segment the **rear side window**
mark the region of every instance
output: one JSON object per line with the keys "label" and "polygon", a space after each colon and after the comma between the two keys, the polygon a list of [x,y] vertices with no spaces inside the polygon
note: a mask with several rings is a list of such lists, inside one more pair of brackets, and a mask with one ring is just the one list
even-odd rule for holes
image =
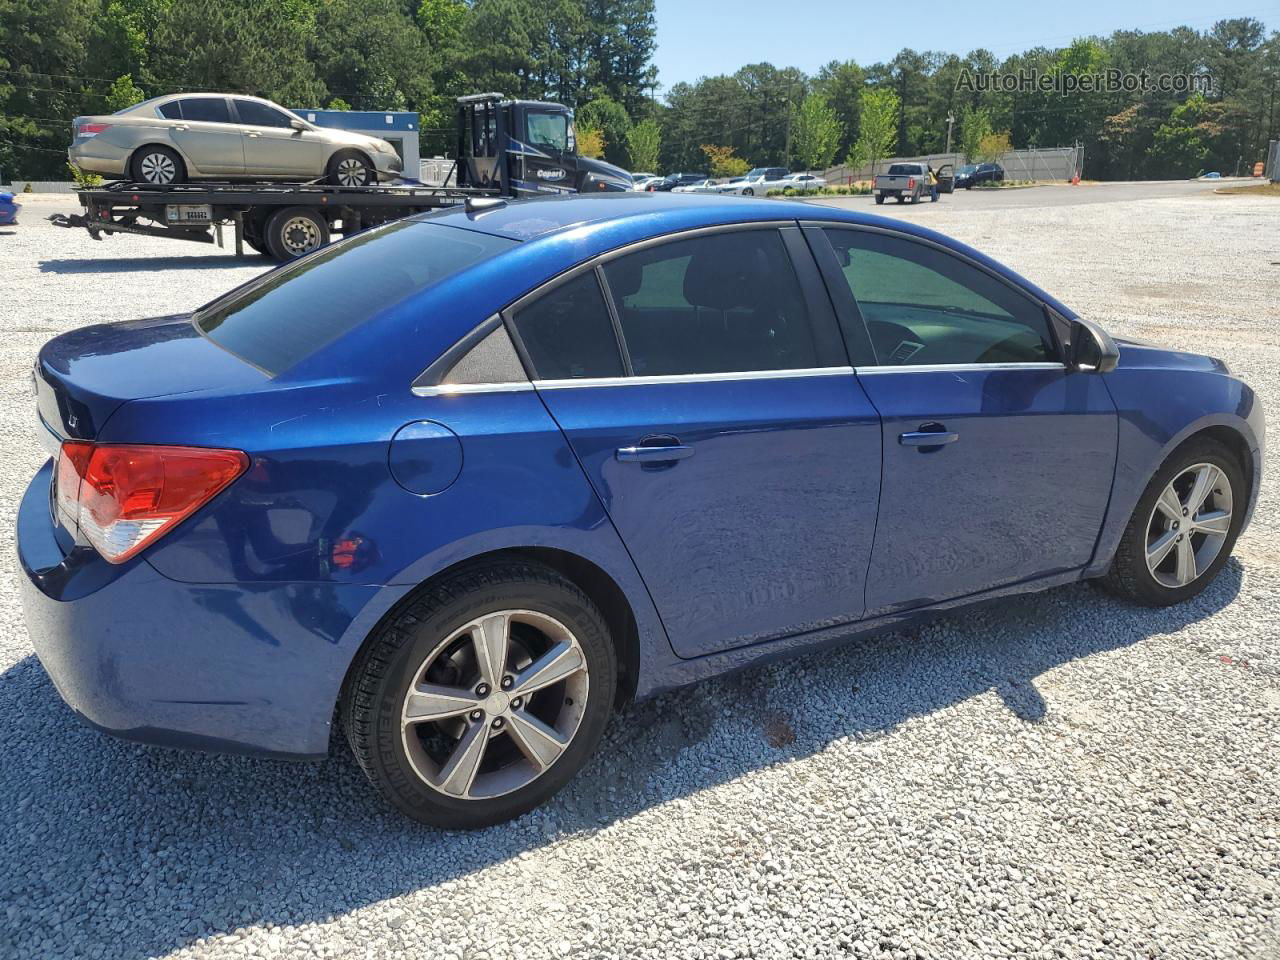
{"label": "rear side window", "polygon": [[867,328],[879,365],[920,365],[1057,361],[1057,350],[1043,306],[988,273],[954,255],[925,244],[866,231],[835,229],[826,231]]}
{"label": "rear side window", "polygon": [[802,289],[780,233],[775,229],[734,231],[670,242],[609,261],[604,269],[635,376],[788,370],[839,365],[847,361],[819,347]]}
{"label": "rear side window", "polygon": [[182,115],[181,110],[181,102],[174,100],[166,103],[160,106],[159,111],[163,117],[171,119],[181,119]]}
{"label": "rear side window", "polygon": [[256,101],[236,98],[235,103],[240,122],[249,125],[284,128],[289,128],[291,124],[291,118],[280,111]]}
{"label": "rear side window", "polygon": [[190,98],[179,101],[181,106],[182,118],[189,121],[197,121],[223,123],[231,123],[227,103],[224,98],[207,98]]}
{"label": "rear side window", "polygon": [[401,221],[348,238],[268,274],[262,281],[240,289],[198,311],[194,320],[199,330],[217,344],[271,374],[283,372],[388,307],[467,268],[513,248],[515,240],[428,223]]}
{"label": "rear side window", "polygon": [[551,380],[622,376],[624,371],[610,315],[594,271],[588,271],[558,286],[532,303],[515,311],[512,319],[537,379]]}

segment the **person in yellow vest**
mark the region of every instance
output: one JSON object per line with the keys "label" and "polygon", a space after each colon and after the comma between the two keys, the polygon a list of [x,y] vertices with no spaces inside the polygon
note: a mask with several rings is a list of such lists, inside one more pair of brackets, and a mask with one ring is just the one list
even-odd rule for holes
{"label": "person in yellow vest", "polygon": [[938,180],[933,167],[930,163],[927,167],[928,184],[930,188],[931,198],[931,202],[936,202],[938,199]]}

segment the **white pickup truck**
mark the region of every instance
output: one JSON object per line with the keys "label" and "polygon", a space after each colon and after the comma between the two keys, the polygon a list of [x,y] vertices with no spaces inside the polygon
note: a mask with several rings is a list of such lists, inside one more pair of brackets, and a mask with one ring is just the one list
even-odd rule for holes
{"label": "white pickup truck", "polygon": [[873,190],[876,204],[883,204],[886,197],[893,197],[901,204],[909,197],[912,203],[918,202],[922,196],[929,195],[933,201],[938,198],[930,186],[927,166],[922,163],[894,163],[889,168],[888,173],[875,176]]}

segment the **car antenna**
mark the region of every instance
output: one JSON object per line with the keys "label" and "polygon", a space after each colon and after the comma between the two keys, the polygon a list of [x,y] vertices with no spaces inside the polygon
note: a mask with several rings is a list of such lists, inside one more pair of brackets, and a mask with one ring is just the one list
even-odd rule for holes
{"label": "car antenna", "polygon": [[468,213],[479,212],[500,207],[505,206],[507,201],[505,199],[497,197],[479,197],[467,196],[464,202],[465,209]]}

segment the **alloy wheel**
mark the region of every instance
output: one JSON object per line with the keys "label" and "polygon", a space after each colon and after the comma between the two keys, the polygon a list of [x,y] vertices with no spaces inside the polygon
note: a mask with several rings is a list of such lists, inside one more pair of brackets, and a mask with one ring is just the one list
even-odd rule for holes
{"label": "alloy wheel", "polygon": [[156,184],[168,184],[173,183],[176,177],[176,165],[171,157],[164,153],[156,151],[147,154],[142,157],[139,165],[145,182]]}
{"label": "alloy wheel", "polygon": [[465,624],[437,645],[416,671],[401,709],[401,733],[405,752],[416,775],[431,788],[456,799],[481,799],[501,796],[526,786],[546,772],[563,754],[581,725],[589,690],[588,665],[580,643],[568,627],[551,617],[531,610],[516,609],[488,613]]}
{"label": "alloy wheel", "polygon": [[1204,574],[1221,552],[1231,529],[1233,498],[1230,480],[1225,472],[1212,463],[1196,463],[1181,471],[1162,491],[1154,506],[1147,525],[1146,548],[1147,568],[1154,579],[1163,586],[1171,588],[1185,587]]}
{"label": "alloy wheel", "polygon": [[353,157],[348,157],[340,160],[336,168],[336,175],[340,185],[349,187],[366,185],[367,177],[366,165],[360,160]]}

